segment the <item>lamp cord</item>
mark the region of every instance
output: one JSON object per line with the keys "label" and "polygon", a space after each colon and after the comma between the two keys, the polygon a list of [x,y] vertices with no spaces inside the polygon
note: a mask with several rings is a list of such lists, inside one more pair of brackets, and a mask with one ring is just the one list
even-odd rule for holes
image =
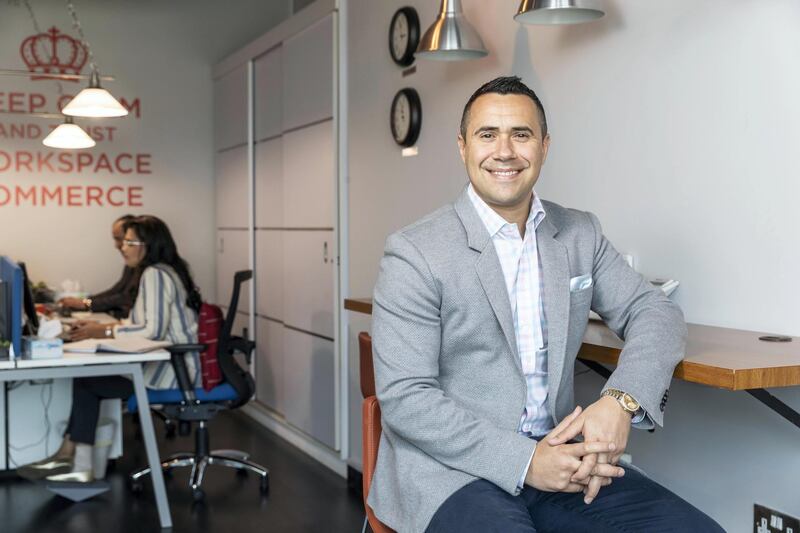
{"label": "lamp cord", "polygon": [[74,29],[78,32],[82,43],[87,51],[88,59],[92,72],[99,71],[95,62],[92,50],[85,36],[74,6],[71,0],[66,0],[67,8],[72,19]]}

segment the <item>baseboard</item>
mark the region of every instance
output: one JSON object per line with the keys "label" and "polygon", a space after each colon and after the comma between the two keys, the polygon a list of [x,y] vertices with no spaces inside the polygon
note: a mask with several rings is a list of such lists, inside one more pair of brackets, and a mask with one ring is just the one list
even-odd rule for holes
{"label": "baseboard", "polygon": [[348,479],[347,463],[340,458],[338,453],[277,418],[272,412],[252,401],[238,410],[271,431],[314,459],[344,478]]}

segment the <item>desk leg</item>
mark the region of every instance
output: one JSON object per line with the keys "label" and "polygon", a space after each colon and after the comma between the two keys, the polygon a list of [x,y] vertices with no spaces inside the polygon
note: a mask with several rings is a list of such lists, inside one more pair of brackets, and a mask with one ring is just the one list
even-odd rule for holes
{"label": "desk leg", "polygon": [[141,365],[137,365],[133,375],[134,389],[138,405],[142,434],[144,439],[151,477],[156,500],[160,523],[162,528],[172,528],[172,523],[161,466],[146,390],[144,384]]}
{"label": "desk leg", "polygon": [[763,389],[748,389],[747,392],[758,400],[763,403],[769,408],[784,418],[797,427],[800,428],[800,414],[795,410],[767,391]]}

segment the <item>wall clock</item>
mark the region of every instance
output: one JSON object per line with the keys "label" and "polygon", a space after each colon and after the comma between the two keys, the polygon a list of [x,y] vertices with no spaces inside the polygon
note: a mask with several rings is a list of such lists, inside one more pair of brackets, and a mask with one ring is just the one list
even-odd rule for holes
{"label": "wall clock", "polygon": [[391,104],[390,123],[392,135],[397,144],[404,147],[408,147],[413,146],[419,136],[422,120],[422,110],[420,98],[416,90],[412,88],[403,88],[395,96]]}
{"label": "wall clock", "polygon": [[389,48],[392,59],[397,65],[405,67],[411,65],[414,61],[414,54],[418,46],[420,35],[419,19],[416,10],[411,7],[403,7],[396,11],[391,20],[389,35]]}

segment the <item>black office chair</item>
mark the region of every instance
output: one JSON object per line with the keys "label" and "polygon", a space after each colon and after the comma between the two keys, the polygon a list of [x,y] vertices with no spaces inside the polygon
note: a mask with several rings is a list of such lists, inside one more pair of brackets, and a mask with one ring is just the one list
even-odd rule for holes
{"label": "black office chair", "polygon": [[[169,348],[172,363],[180,389],[148,390],[148,398],[151,405],[157,405],[166,419],[175,420],[182,426],[196,422],[195,451],[172,454],[160,464],[166,475],[175,467],[192,466],[190,484],[194,500],[201,501],[205,496],[201,486],[206,468],[210,465],[219,465],[233,468],[242,473],[253,472],[260,476],[260,491],[267,494],[269,487],[268,469],[249,461],[249,454],[234,450],[210,450],[207,423],[220,411],[238,408],[247,403],[254,393],[255,385],[251,374],[239,365],[234,356],[235,352],[243,353],[249,365],[256,343],[241,337],[232,336],[231,332],[238,305],[241,284],[252,278],[252,271],[248,270],[235,273],[233,291],[229,308],[219,334],[217,357],[223,378],[222,382],[207,392],[202,387],[192,388],[184,358],[185,353],[205,350],[206,345],[200,344],[175,345]],[[131,488],[135,493],[143,489],[142,478],[151,472],[148,466],[129,475]],[[128,401],[128,411],[135,412],[137,408],[135,396]]]}

